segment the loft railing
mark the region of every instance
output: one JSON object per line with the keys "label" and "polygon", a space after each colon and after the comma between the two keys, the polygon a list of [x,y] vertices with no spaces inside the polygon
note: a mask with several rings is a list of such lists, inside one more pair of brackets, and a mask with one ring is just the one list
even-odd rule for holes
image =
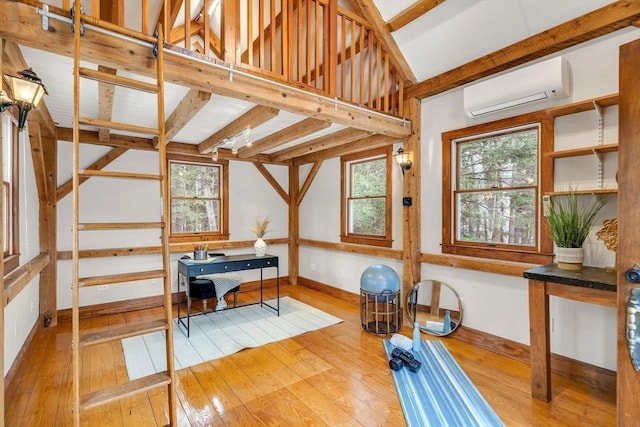
{"label": "loft railing", "polygon": [[[157,0],[83,0],[84,13],[98,19],[106,20],[121,27],[151,35],[159,22],[168,28],[166,42],[224,61],[247,71],[357,105],[392,115],[402,117],[403,82],[368,23],[352,12],[337,6],[337,0],[166,0]],[[62,0],[61,8],[69,10],[72,0]]]}

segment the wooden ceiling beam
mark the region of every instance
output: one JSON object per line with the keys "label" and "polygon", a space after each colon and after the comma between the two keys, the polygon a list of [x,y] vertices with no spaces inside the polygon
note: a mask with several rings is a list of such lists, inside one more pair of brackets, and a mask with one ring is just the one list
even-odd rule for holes
{"label": "wooden ceiling beam", "polygon": [[405,99],[412,98],[423,99],[511,68],[560,51],[605,35],[629,26],[640,19],[640,3],[636,0],[620,0],[603,7],[499,50],[446,72],[405,88]]}
{"label": "wooden ceiling beam", "polygon": [[392,32],[396,31],[412,22],[445,1],[446,0],[418,0],[418,1],[389,20],[386,25],[387,31]]}
{"label": "wooden ceiling beam", "polygon": [[248,127],[254,128],[266,122],[279,114],[279,110],[274,108],[257,105],[247,112],[198,144],[197,148],[199,152],[203,153],[220,144],[225,139],[237,134]]}
{"label": "wooden ceiling beam", "polygon": [[253,141],[251,145],[243,147],[239,150],[238,156],[245,159],[287,143],[304,137],[328,127],[332,124],[326,121],[311,118],[307,118],[261,139],[257,141]]}
{"label": "wooden ceiling beam", "polygon": [[47,174],[47,170],[44,159],[44,155],[43,142],[39,123],[35,122],[29,122],[28,124],[30,148],[31,148],[31,154],[38,196],[38,200],[48,200],[48,191],[46,175]]}
{"label": "wooden ceiling beam", "polygon": [[293,160],[298,165],[339,157],[347,154],[359,152],[392,144],[401,141],[397,138],[391,137],[386,135],[376,134],[359,140],[352,143],[331,148],[310,154],[298,157]]}
{"label": "wooden ceiling beam", "polygon": [[167,119],[165,123],[165,140],[167,143],[176,136],[199,111],[208,103],[211,98],[211,93],[202,91],[197,89],[190,89]]}
{"label": "wooden ceiling beam", "polygon": [[[98,120],[111,121],[112,116],[115,91],[115,85],[101,81],[99,81],[98,84],[99,101],[98,112]],[[110,129],[106,128],[100,128],[99,133],[100,139],[104,141],[109,141]],[[98,71],[114,75],[116,74],[117,70],[108,67],[98,66]]]}
{"label": "wooden ceiling beam", "polygon": [[[119,147],[147,151],[157,151],[153,144],[153,140],[149,138],[136,137],[127,135],[111,134],[108,142],[100,141],[99,136],[97,131],[80,130],[80,143],[113,147]],[[186,156],[194,159],[211,158],[210,153],[201,153],[194,144],[175,142],[170,142],[166,147],[167,153],[173,156]],[[73,138],[73,128],[57,128],[56,139],[71,142]],[[268,156],[260,154],[247,161],[277,164],[282,165],[288,165],[288,162],[281,162],[271,161]],[[244,159],[240,159],[228,149],[218,149],[218,155],[220,159],[231,159],[244,161]]]}
{"label": "wooden ceiling beam", "polygon": [[273,161],[285,161],[300,156],[312,153],[355,141],[367,137],[373,133],[361,130],[352,128],[346,128],[297,145],[271,154],[270,157]]}
{"label": "wooden ceiling beam", "polygon": [[363,17],[370,23],[376,37],[381,43],[386,53],[388,53],[392,63],[400,75],[402,80],[410,84],[416,83],[416,78],[399,48],[397,44],[389,32],[383,19],[373,0],[352,0],[352,4],[360,9]]}

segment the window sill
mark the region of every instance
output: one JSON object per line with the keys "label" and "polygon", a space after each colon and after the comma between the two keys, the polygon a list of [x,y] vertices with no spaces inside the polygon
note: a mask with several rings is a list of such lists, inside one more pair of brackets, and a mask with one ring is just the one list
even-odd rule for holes
{"label": "window sill", "polygon": [[392,240],[384,238],[375,238],[359,236],[341,236],[341,243],[347,243],[365,245],[384,247],[388,247],[388,248],[392,247]]}
{"label": "window sill", "polygon": [[553,254],[548,254],[530,251],[522,251],[492,247],[465,246],[459,245],[450,245],[442,244],[442,253],[447,254],[493,259],[506,261],[519,262],[531,264],[545,264],[553,262]]}

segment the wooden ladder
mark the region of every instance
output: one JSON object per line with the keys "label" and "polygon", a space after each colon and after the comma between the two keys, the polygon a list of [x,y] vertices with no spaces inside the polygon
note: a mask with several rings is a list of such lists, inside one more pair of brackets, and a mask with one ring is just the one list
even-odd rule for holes
{"label": "wooden ladder", "polygon": [[[153,46],[156,57],[156,83],[152,84],[108,73],[85,68],[80,66],[81,39],[84,32],[83,26],[85,22],[113,30],[113,25],[82,14],[79,0],[75,0],[73,12],[74,46],[73,164],[73,228],[72,321],[72,376],[73,412],[74,426],[79,427],[81,414],[90,409],[166,386],[169,424],[176,425],[176,407],[172,323],[172,305],[168,233],[165,220],[169,218],[167,172],[165,136],[162,30],[159,26],[157,37],[152,37],[139,33],[139,39]],[[166,341],[166,371],[112,386],[88,393],[82,394],[81,382],[87,381],[82,372],[82,354],[88,347],[111,342],[156,331],[162,331]],[[83,288],[103,285],[128,283],[128,286],[135,286],[135,280],[163,280],[164,306],[162,318],[99,332],[81,333],[79,312],[80,292]],[[114,230],[135,230],[158,228],[161,235],[162,259],[162,269],[111,274],[91,277],[80,277],[80,232],[88,231],[109,233]],[[159,222],[118,222],[84,223],[80,221],[80,181],[90,177],[113,178],[114,186],[133,180],[153,180],[158,182],[160,205]],[[82,125],[147,134],[157,138],[158,160],[158,174],[107,171],[82,169],[80,162],[80,129]],[[80,83],[83,78],[131,89],[154,93],[157,97],[157,129],[129,124],[81,117],[80,106]],[[121,215],[126,206],[117,206]],[[125,186],[114,191],[128,191]],[[130,31],[127,36],[132,37]]]}

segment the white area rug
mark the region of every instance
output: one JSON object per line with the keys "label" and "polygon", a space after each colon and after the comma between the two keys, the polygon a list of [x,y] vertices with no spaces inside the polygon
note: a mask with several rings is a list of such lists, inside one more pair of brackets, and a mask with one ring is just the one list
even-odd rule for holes
{"label": "white area rug", "polygon": [[[342,322],[343,320],[289,297],[281,297],[280,302],[280,317],[277,316],[274,310],[256,305],[192,316],[190,322],[190,338],[186,338],[186,331],[183,326],[178,325],[177,319],[173,320],[175,370],[185,368],[234,353],[244,348],[255,347],[281,340]],[[122,344],[129,379],[131,380],[166,370],[164,331],[123,339]],[[269,300],[269,305],[276,306],[276,300]]]}

